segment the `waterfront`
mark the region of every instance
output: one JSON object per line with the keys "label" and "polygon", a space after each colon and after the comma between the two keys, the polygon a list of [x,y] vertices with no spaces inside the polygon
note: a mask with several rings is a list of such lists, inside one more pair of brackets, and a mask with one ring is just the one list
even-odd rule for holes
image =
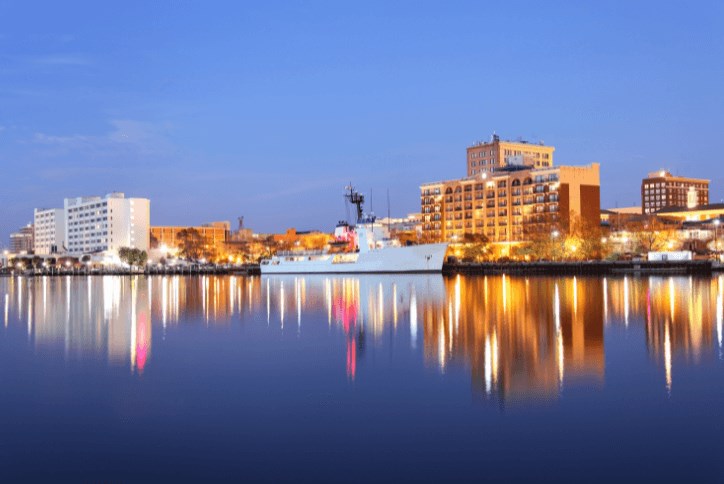
{"label": "waterfront", "polygon": [[611,479],[722,479],[721,409],[724,402],[722,335],[724,331],[724,277],[663,277],[381,276],[249,277],[227,276],[136,276],[13,277],[0,279],[3,327],[0,331],[0,380],[2,384],[0,459],[3,474],[12,478],[95,480],[109,474],[126,480],[214,479],[421,480],[502,478]]}

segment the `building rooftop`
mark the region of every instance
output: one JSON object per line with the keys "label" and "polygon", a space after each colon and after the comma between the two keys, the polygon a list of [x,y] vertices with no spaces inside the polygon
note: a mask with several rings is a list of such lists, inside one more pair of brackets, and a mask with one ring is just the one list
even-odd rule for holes
{"label": "building rooftop", "polygon": [[716,204],[700,205],[692,208],[684,207],[666,207],[656,212],[656,214],[677,213],[693,212],[712,211],[724,211],[724,203],[714,203]]}
{"label": "building rooftop", "polygon": [[646,179],[665,178],[673,178],[691,180],[704,181],[709,182],[708,179],[699,178],[686,176],[674,175],[670,172],[664,169],[648,173]]}
{"label": "building rooftop", "polygon": [[471,148],[479,146],[487,145],[495,142],[499,142],[516,144],[520,144],[538,146],[546,146],[542,140],[536,142],[532,142],[519,138],[516,140],[509,140],[501,139],[499,135],[493,133],[488,141],[479,140],[474,142],[470,147]]}

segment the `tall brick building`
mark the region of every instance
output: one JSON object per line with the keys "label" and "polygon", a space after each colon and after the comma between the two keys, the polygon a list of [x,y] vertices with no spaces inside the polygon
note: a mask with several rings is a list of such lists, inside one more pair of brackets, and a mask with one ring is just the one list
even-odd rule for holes
{"label": "tall brick building", "polygon": [[421,191],[422,233],[427,239],[448,241],[461,240],[465,234],[483,234],[490,240],[496,242],[513,242],[530,240],[540,234],[550,234],[558,230],[567,230],[573,217],[580,218],[582,223],[597,226],[600,222],[600,172],[598,162],[582,167],[566,166],[539,168],[521,165],[508,165],[498,168],[491,173],[484,173],[460,179],[422,184]]}
{"label": "tall brick building", "polygon": [[642,214],[651,214],[665,208],[677,207],[682,208],[686,207],[693,208],[709,204],[709,180],[675,176],[665,170],[649,173],[647,178],[642,180],[641,188]]}

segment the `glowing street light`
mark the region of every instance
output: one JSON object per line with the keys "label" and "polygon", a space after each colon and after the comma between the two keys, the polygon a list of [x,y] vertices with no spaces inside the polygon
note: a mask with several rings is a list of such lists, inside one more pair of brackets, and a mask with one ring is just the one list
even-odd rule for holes
{"label": "glowing street light", "polygon": [[719,251],[718,234],[718,230],[719,226],[721,223],[719,216],[714,222],[715,230],[715,250],[718,258]]}

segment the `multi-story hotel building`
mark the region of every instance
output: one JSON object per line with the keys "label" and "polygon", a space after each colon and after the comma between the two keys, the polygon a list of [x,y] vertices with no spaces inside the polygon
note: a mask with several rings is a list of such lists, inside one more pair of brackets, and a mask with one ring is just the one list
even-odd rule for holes
{"label": "multi-story hotel building", "polygon": [[501,140],[498,135],[494,134],[489,142],[479,142],[467,148],[467,176],[473,176],[483,173],[491,173],[497,169],[509,165],[524,165],[539,168],[553,167],[553,157],[554,147],[520,141],[511,141]]}
{"label": "multi-story hotel building", "polygon": [[64,209],[57,208],[53,209],[34,209],[34,236],[35,254],[44,255],[60,253],[65,252],[65,213]]}
{"label": "multi-story hotel building", "polygon": [[709,204],[709,180],[675,176],[665,170],[649,173],[647,178],[642,180],[641,188],[642,214],[651,214],[668,207],[685,207],[692,208]]}
{"label": "multi-story hotel building", "polygon": [[207,245],[221,248],[230,238],[230,222],[226,221],[220,222],[213,222],[199,226],[151,226],[150,231],[154,247],[164,247],[170,249],[178,249],[181,245],[181,241],[178,236],[181,231],[193,229],[199,233]]}
{"label": "multi-story hotel building", "polygon": [[83,197],[64,199],[65,226],[65,238],[68,254],[82,254],[116,250],[126,247],[148,250],[150,235],[150,200],[141,198],[125,198],[124,193],[112,193],[102,197]]}
{"label": "multi-story hotel building", "polygon": [[530,240],[539,235],[567,229],[570,225],[572,216],[580,218],[581,222],[595,226],[600,225],[600,172],[598,162],[585,166],[534,167],[509,164],[490,173],[486,172],[461,179],[427,183],[421,186],[422,232],[427,240],[461,240],[465,234],[483,234],[492,242],[513,242]]}

